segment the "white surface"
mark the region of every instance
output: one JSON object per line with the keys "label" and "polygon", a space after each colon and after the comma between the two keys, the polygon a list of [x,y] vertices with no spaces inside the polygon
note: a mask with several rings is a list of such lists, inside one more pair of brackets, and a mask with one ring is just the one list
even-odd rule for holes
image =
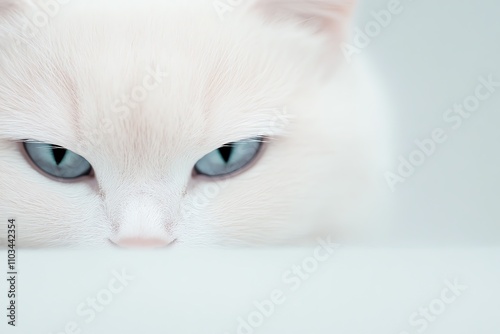
{"label": "white surface", "polygon": [[[474,333],[497,334],[500,330],[500,249],[363,249],[341,246],[304,281],[296,291],[291,290],[292,284],[283,281],[281,276],[295,264],[300,265],[305,259],[313,255],[313,248],[270,250],[179,251],[171,250],[141,252],[120,250],[101,252],[22,251],[19,255],[19,326],[14,330],[7,328],[4,319],[0,325],[1,333],[59,333],[68,322],[76,321],[85,333],[208,333],[237,333],[237,317],[247,317],[255,308],[253,303],[268,298],[274,289],[282,290],[286,299],[264,323],[255,333],[352,333],[361,334],[386,333],[390,334],[419,333],[408,321],[410,315],[440,296],[446,280],[457,281],[468,288],[430,324],[425,333],[466,334]],[[94,320],[88,324],[75,312],[78,305],[107,287],[113,271],[123,269],[135,277]],[[0,291],[6,291],[6,282],[1,280]]]}

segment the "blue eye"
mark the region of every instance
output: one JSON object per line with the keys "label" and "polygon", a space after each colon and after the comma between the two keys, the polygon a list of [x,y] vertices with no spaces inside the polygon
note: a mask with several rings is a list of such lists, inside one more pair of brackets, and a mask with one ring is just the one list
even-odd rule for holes
{"label": "blue eye", "polygon": [[33,163],[44,172],[51,176],[62,179],[75,179],[90,174],[92,168],[89,162],[82,157],[68,150],[58,146],[37,142],[25,142],[24,147],[27,154]]}
{"label": "blue eye", "polygon": [[194,169],[200,174],[212,177],[222,176],[231,174],[242,169],[250,163],[257,155],[262,145],[262,137],[257,137],[227,144],[211,152],[198,161]]}

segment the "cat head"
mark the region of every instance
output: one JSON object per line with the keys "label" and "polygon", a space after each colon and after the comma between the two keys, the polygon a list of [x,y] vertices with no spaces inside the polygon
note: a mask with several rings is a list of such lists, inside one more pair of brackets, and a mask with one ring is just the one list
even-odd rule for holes
{"label": "cat head", "polygon": [[188,244],[280,243],[293,241],[312,234],[316,221],[334,222],[354,207],[366,179],[367,150],[356,126],[356,117],[351,104],[350,76],[339,69],[343,61],[338,47],[353,7],[353,0],[335,0],[171,1],[134,0],[106,1],[2,1],[0,31],[0,207],[3,221],[12,216],[18,220],[20,245],[31,246],[77,245],[164,246],[174,242]]}

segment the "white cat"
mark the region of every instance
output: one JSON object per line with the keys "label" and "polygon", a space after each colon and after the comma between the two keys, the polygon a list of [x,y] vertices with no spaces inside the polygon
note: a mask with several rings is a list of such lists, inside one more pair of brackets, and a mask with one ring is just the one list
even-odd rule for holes
{"label": "white cat", "polygon": [[[333,239],[366,237],[382,229],[373,215],[383,192],[383,165],[387,155],[387,117],[362,104],[369,96],[360,96],[353,68],[347,64],[338,46],[346,34],[354,4],[352,0],[256,0],[238,1],[184,0],[63,0],[38,1],[0,0],[0,220],[4,232],[9,218],[16,218],[18,245],[28,247],[84,245],[165,246],[172,243],[189,245],[282,244],[304,242],[320,234],[331,233]],[[6,245],[6,233],[1,232],[0,243]]]}

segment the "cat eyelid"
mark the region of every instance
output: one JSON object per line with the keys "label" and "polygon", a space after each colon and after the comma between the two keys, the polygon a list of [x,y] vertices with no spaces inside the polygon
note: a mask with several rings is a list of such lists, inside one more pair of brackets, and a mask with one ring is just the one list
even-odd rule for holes
{"label": "cat eyelid", "polygon": [[228,140],[224,141],[224,143],[219,145],[214,149],[226,146],[242,141],[256,141],[263,144],[263,145],[273,140],[271,136],[262,134],[258,134],[258,135],[247,136],[243,137],[238,137],[237,139],[233,140]]}

